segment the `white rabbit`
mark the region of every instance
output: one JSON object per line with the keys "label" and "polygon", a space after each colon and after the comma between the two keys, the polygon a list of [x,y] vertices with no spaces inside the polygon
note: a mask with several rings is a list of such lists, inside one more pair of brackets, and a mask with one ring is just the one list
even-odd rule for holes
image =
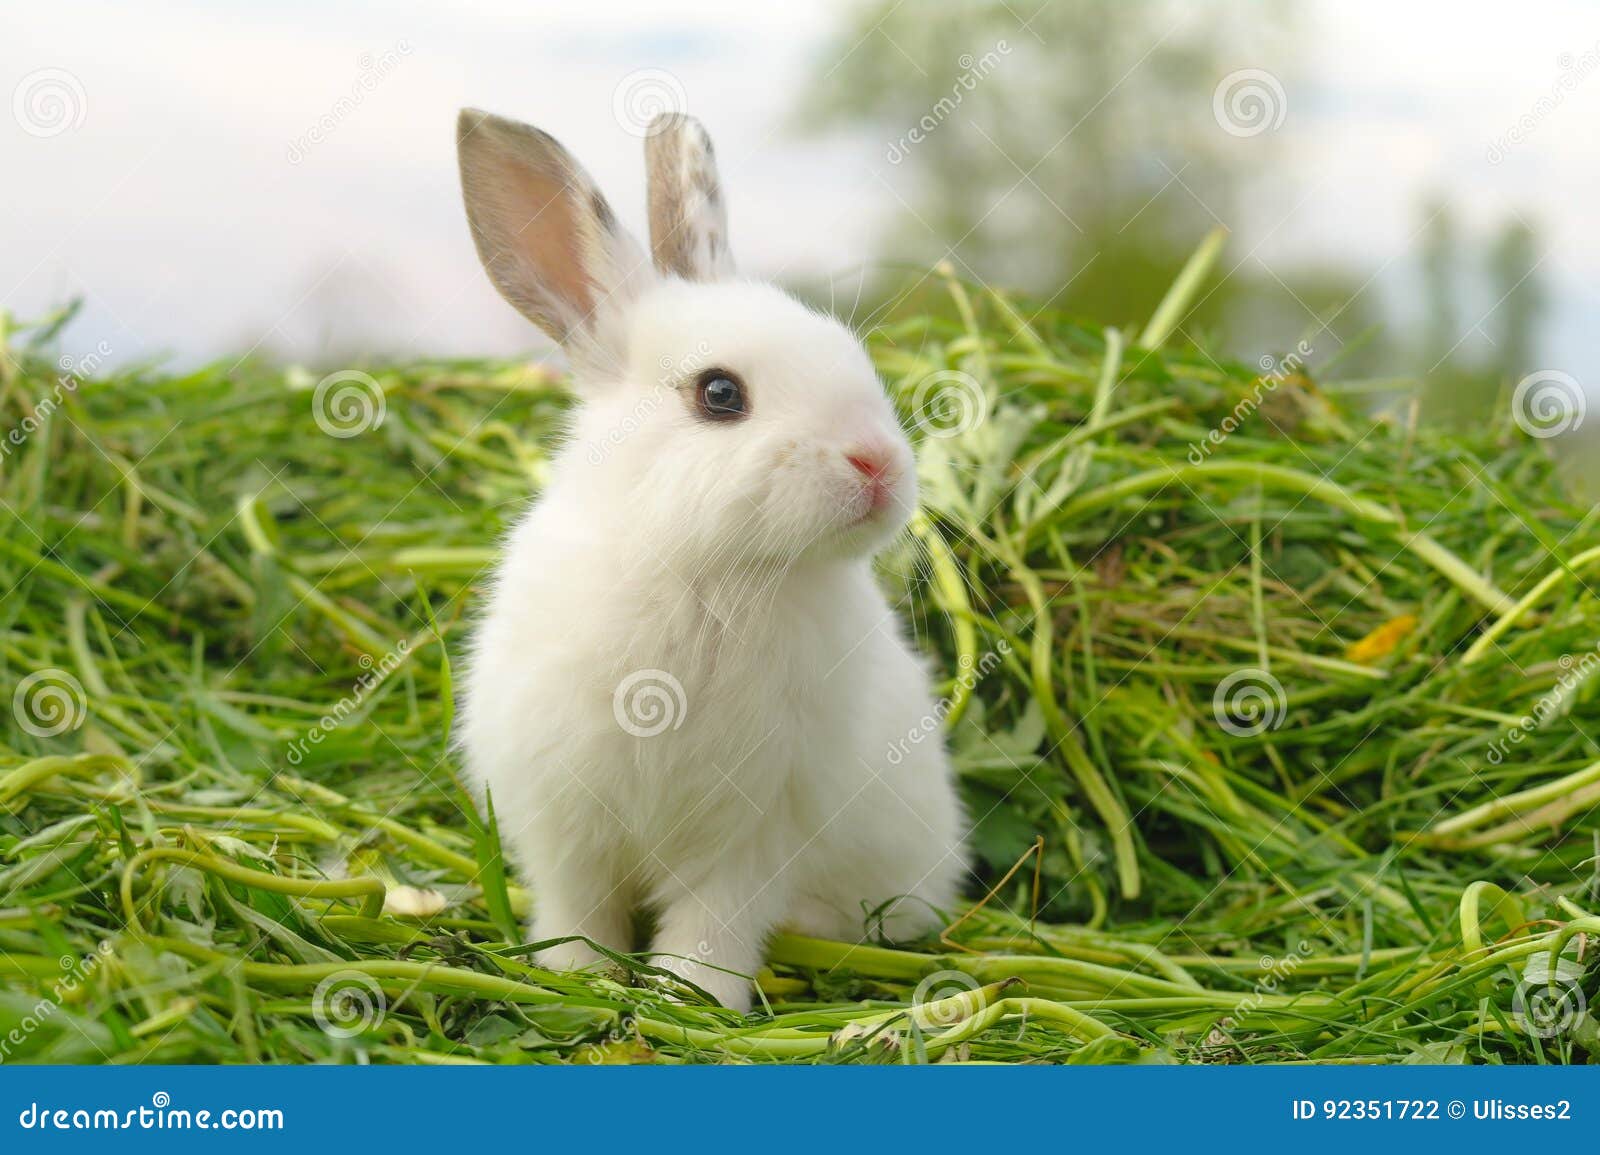
{"label": "white rabbit", "polygon": [[[938,716],[927,679],[871,571],[870,556],[896,536],[917,503],[912,452],[863,348],[846,328],[768,285],[735,280],[711,144],[698,123],[680,115],[657,118],[646,143],[653,267],[581,168],[553,138],[533,128],[469,109],[458,120],[458,144],[465,203],[481,260],[501,295],[566,348],[580,403],[543,493],[510,534],[470,656],[461,733],[470,780],[490,791],[506,847],[533,890],[535,942],[576,935],[616,951],[631,951],[634,911],[656,912],[655,960],[737,1010],[746,1010],[767,937],[778,928],[857,942],[870,932],[903,939],[928,932],[953,905],[964,873],[963,818],[938,733],[918,742]],[[591,965],[601,957],[579,939],[545,949],[543,964],[562,969]]]}

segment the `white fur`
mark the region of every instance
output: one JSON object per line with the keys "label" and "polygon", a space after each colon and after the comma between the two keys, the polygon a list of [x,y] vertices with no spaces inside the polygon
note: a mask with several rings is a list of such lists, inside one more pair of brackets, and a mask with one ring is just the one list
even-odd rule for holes
{"label": "white fur", "polygon": [[[904,741],[936,715],[926,676],[871,572],[870,556],[900,529],[916,502],[912,454],[865,353],[847,330],[767,285],[660,278],[626,301],[609,301],[621,374],[578,381],[581,403],[544,493],[510,533],[472,649],[461,733],[470,778],[492,794],[503,840],[534,891],[533,940],[579,935],[617,951],[632,950],[630,914],[644,906],[657,912],[656,959],[736,1009],[746,1009],[767,938],[778,928],[855,941],[874,928],[903,939],[928,931],[955,902],[965,867],[962,817],[941,743]],[[749,390],[749,417],[712,423],[696,412],[693,377],[713,365],[737,373]],[[847,455],[867,447],[890,459],[891,506],[876,513]],[[580,940],[546,950],[546,965],[579,968],[600,957]]]}

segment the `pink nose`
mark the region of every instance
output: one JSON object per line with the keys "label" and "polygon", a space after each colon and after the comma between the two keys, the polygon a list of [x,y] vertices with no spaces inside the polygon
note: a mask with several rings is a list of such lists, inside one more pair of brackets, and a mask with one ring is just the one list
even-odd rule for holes
{"label": "pink nose", "polygon": [[859,449],[846,454],[846,460],[860,473],[873,482],[880,481],[889,467],[889,461],[887,452],[879,450]]}

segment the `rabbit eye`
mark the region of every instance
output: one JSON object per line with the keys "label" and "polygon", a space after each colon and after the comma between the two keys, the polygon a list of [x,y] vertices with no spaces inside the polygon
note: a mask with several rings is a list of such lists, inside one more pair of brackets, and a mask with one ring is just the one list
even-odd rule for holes
{"label": "rabbit eye", "polygon": [[701,415],[709,420],[720,421],[733,420],[744,416],[747,412],[747,403],[744,387],[737,377],[724,370],[714,369],[701,374],[697,381],[696,400]]}

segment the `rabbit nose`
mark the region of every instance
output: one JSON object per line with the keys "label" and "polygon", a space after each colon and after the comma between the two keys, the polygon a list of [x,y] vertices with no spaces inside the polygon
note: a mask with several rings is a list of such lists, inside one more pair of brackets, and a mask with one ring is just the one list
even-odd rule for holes
{"label": "rabbit nose", "polygon": [[846,453],[845,457],[849,464],[870,481],[876,482],[882,480],[883,476],[890,466],[890,455],[888,451],[876,448],[857,448]]}

